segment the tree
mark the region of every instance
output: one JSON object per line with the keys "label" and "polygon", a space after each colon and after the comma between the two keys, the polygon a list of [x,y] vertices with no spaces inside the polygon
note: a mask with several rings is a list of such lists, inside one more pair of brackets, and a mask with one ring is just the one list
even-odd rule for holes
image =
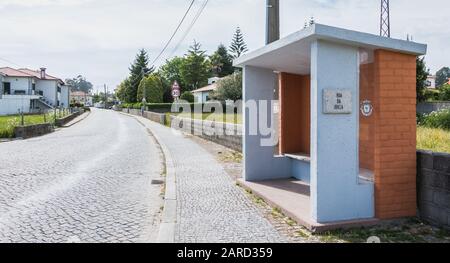
{"label": "tree", "polygon": [[223,44],[219,44],[217,51],[212,55],[210,57],[211,64],[212,70],[215,76],[220,77],[224,77],[229,75],[233,73],[234,71],[232,63],[232,58],[227,49]]}
{"label": "tree", "polygon": [[180,99],[186,101],[190,103],[194,103],[195,99],[195,96],[189,91],[185,92],[180,96]]}
{"label": "tree", "polygon": [[183,65],[184,65],[185,58],[181,57],[176,57],[174,58],[166,61],[164,65],[160,67],[159,73],[164,80],[168,82],[171,86],[176,80],[182,89],[186,84],[183,81],[181,73]]}
{"label": "tree", "polygon": [[91,92],[93,88],[93,84],[90,82],[86,80],[86,78],[81,75],[79,75],[75,78],[71,79],[66,79],[66,84],[72,87],[71,90],[72,91],[82,91],[86,93],[90,93]]}
{"label": "tree", "polygon": [[443,67],[443,68],[439,70],[436,74],[436,86],[439,87],[440,87],[445,84],[448,83],[450,76],[450,68],[448,67]]}
{"label": "tree", "polygon": [[129,78],[126,78],[118,87],[116,92],[116,96],[118,97],[120,101],[127,103],[131,103],[131,102],[136,100],[135,98],[133,101],[133,94],[130,92],[131,88],[131,82]]}
{"label": "tree", "polygon": [[416,60],[417,67],[416,68],[417,73],[416,74],[417,79],[416,82],[416,87],[417,99],[419,102],[427,100],[426,93],[426,81],[429,75],[429,69],[426,68],[426,64],[423,56],[422,58],[417,57]]}
{"label": "tree", "polygon": [[162,103],[163,101],[164,92],[165,90],[164,83],[158,74],[152,74],[142,79],[142,80],[139,86],[138,91],[137,97],[138,101],[142,101],[142,100],[144,96],[144,91],[145,89],[146,102],[151,103]]}
{"label": "tree", "polygon": [[217,82],[217,90],[213,93],[212,97],[217,100],[223,100],[221,101],[230,100],[236,101],[242,99],[242,74],[241,72],[237,72],[232,75],[225,77]]}
{"label": "tree", "polygon": [[209,77],[210,77],[210,64],[205,54],[206,51],[201,50],[201,44],[195,41],[194,40],[194,44],[191,46],[186,55],[181,68],[181,77],[182,81],[185,85],[182,90],[187,91],[191,91],[197,89],[206,85]]}
{"label": "tree", "polygon": [[230,52],[233,59],[239,58],[242,54],[248,51],[247,45],[246,44],[244,40],[244,37],[242,33],[240,28],[238,27],[234,35],[230,48]]}
{"label": "tree", "polygon": [[139,85],[144,77],[148,76],[150,74],[154,71],[154,67],[150,68],[148,66],[148,56],[147,52],[142,48],[137,55],[135,60],[129,69],[130,71],[129,84],[126,88],[126,102],[130,103],[134,103],[138,102],[137,92],[138,92]]}

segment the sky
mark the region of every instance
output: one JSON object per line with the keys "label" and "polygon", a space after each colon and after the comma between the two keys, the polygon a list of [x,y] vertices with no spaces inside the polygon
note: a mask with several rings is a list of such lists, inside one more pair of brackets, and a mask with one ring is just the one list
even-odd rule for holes
{"label": "sky", "polygon": [[[49,74],[65,79],[83,75],[98,89],[106,83],[111,91],[129,74],[128,69],[139,49],[144,48],[148,51],[151,62],[157,56],[175,29],[191,1],[185,0],[0,0],[0,66],[39,68],[46,67]],[[221,42],[228,47],[237,26],[241,27],[250,50],[254,50],[264,45],[265,37],[265,0],[210,0],[204,11],[186,38],[181,41],[188,27],[205,0],[196,0],[194,5],[185,22],[171,44],[156,65],[158,66],[167,59],[177,55],[183,55],[195,39],[202,44],[202,48],[211,54]],[[415,42],[428,44],[427,65],[433,73],[445,66],[450,66],[450,29],[449,22],[450,6],[447,0],[391,0],[391,25],[393,38],[406,39],[407,34],[412,35]],[[280,0],[281,8],[281,37],[302,29],[305,23],[312,15],[317,23],[335,26],[375,34],[379,34],[380,0]]]}

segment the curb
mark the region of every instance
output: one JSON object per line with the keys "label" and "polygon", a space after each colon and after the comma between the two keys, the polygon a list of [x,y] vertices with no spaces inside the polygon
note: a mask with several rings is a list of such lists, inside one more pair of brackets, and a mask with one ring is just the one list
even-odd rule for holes
{"label": "curb", "polygon": [[[175,235],[177,219],[177,203],[176,180],[176,174],[172,158],[170,152],[166,146],[162,141],[145,123],[141,122],[139,118],[143,118],[144,117],[129,114],[122,112],[118,112],[124,115],[136,119],[140,123],[145,126],[152,135],[161,149],[165,159],[166,171],[166,177],[164,203],[164,208],[162,214],[162,220],[161,222],[157,240],[157,243],[175,243]],[[152,121],[147,119],[144,118],[145,120]],[[156,124],[160,124],[155,122]]]}

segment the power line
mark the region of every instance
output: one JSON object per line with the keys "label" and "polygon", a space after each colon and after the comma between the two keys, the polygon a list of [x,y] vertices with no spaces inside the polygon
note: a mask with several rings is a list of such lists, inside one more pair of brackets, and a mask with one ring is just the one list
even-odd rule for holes
{"label": "power line", "polygon": [[23,67],[22,66],[9,60],[5,59],[0,57],[0,60],[10,64],[12,64],[19,67]]}
{"label": "power line", "polygon": [[170,44],[174,37],[177,33],[181,26],[187,16],[193,5],[195,1],[196,0],[192,0],[188,8],[180,22],[172,35],[169,40],[166,44],[162,50],[152,63],[152,66],[154,66],[155,62],[160,58]]}
{"label": "power line", "polygon": [[210,0],[206,0],[199,10],[198,11],[194,19],[189,26],[180,40],[175,47],[171,53],[170,57],[172,57],[177,50],[178,50],[182,43],[190,32],[197,21],[203,12],[207,5],[209,1]]}

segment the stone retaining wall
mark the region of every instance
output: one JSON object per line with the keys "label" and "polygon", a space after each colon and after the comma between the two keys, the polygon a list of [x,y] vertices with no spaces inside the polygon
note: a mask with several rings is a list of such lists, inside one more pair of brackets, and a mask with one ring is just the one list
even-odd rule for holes
{"label": "stone retaining wall", "polygon": [[419,215],[421,219],[433,225],[445,228],[450,230],[450,154],[436,153],[425,151],[418,151],[418,176],[417,180],[418,188],[418,201]]}
{"label": "stone retaining wall", "polygon": [[424,114],[428,114],[434,111],[437,111],[445,109],[450,109],[450,102],[426,102],[424,103],[419,103],[417,106],[417,113]]}
{"label": "stone retaining wall", "polygon": [[55,124],[57,127],[61,127],[68,123],[77,117],[84,113],[83,109],[82,111],[79,111],[72,114],[63,118],[57,119],[56,118]]}
{"label": "stone retaining wall", "polygon": [[30,138],[44,135],[50,133],[54,131],[53,125],[49,123],[44,123],[46,124],[41,124],[26,126],[21,126],[15,127],[14,132],[16,138],[21,138],[26,139]]}
{"label": "stone retaining wall", "polygon": [[175,116],[171,116],[171,123],[173,128],[183,131],[216,143],[240,152],[242,152],[242,125],[231,124],[227,123],[219,122],[215,122],[203,120],[196,120],[184,118],[180,118]]}

